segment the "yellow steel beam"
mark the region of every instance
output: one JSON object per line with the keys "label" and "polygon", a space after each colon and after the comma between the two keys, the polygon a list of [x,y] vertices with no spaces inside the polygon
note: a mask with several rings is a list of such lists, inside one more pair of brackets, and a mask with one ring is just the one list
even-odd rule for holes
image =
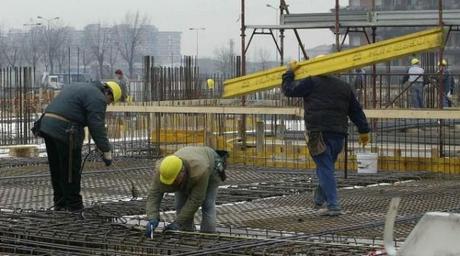
{"label": "yellow steel beam", "polygon": [[[340,52],[327,55],[323,57],[301,62],[299,62],[300,67],[296,72],[296,79],[300,79],[317,75],[335,73],[386,61],[415,53],[429,50],[441,47],[443,40],[443,29],[437,28],[423,31],[371,44]],[[224,81],[224,87],[223,98],[239,96],[276,87],[280,85],[282,81],[281,76],[286,71],[286,67],[279,67],[264,71]]]}

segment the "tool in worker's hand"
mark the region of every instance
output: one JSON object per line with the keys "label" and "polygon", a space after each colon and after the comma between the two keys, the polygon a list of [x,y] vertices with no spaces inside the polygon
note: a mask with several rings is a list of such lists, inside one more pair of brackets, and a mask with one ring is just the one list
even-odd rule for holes
{"label": "tool in worker's hand", "polygon": [[[130,190],[132,198],[133,199],[134,199],[138,198],[139,194],[139,192],[131,178],[130,178],[128,174],[127,174],[122,170],[119,172],[122,173],[122,174],[130,184],[131,185]],[[115,165],[114,167],[116,167]],[[112,165],[113,167],[113,164]]]}
{"label": "tool in worker's hand", "polygon": [[153,239],[154,230],[156,229],[159,223],[159,220],[155,219],[150,219],[146,225],[145,237],[149,238]]}
{"label": "tool in worker's hand", "polygon": [[101,153],[101,157],[104,162],[106,166],[110,166],[112,163],[112,152],[110,151],[106,152]]}
{"label": "tool in worker's hand", "polygon": [[[132,198],[133,199],[134,199],[138,198],[139,194],[139,192],[134,183],[128,175],[122,170],[119,172],[122,173],[122,174],[130,184],[131,185],[130,190]],[[116,166],[114,166],[114,163],[112,157],[112,153],[111,151],[103,153],[99,151],[99,154],[106,166],[110,166],[115,167],[114,169],[116,169]]]}

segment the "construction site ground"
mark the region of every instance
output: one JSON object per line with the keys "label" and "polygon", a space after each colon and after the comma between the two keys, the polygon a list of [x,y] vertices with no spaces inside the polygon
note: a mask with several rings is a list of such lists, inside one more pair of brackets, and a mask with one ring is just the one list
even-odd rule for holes
{"label": "construction site ground", "polygon": [[[127,158],[118,158],[112,168],[106,168],[101,162],[87,161],[82,176],[82,193],[86,208],[82,213],[57,212],[52,210],[52,190],[46,159],[40,158],[31,159],[1,158],[0,163],[0,255],[159,255],[366,255],[375,248],[382,248],[384,218],[391,198],[399,196],[401,201],[395,226],[395,241],[397,245],[401,244],[425,212],[432,211],[460,212],[460,177],[439,175],[426,172],[381,172],[377,174],[359,174],[351,171],[346,179],[342,171],[337,172],[340,200],[344,214],[337,217],[322,217],[313,209],[312,194],[318,181],[313,170],[294,170],[279,168],[266,168],[237,165],[230,166],[227,172],[228,178],[219,189],[217,204],[217,216],[218,234],[209,234],[180,232],[174,233],[161,233],[159,228],[153,239],[144,238],[145,201],[153,172],[154,160]],[[160,227],[174,218],[174,196],[168,193],[163,200]],[[198,213],[194,222],[198,227],[200,217]]]}

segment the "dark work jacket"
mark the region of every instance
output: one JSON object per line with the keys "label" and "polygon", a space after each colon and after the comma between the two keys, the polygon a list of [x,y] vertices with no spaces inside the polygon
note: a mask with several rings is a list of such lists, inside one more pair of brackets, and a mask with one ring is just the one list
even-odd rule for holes
{"label": "dark work jacket", "polygon": [[446,95],[450,92],[452,95],[453,93],[455,84],[453,76],[450,73],[447,69],[445,69],[442,77],[443,81],[442,82],[444,95]]}
{"label": "dark work jacket", "polygon": [[84,132],[83,127],[88,126],[91,135],[99,149],[103,152],[111,151],[111,147],[107,137],[107,133],[105,127],[105,117],[107,105],[106,98],[104,94],[103,84],[99,82],[93,82],[91,83],[76,83],[65,86],[58,95],[48,106],[45,111],[47,113],[52,113],[63,117],[71,121],[70,123],[50,117],[43,117],[41,122],[40,131],[46,135],[59,140],[67,144],[69,140],[68,130],[73,126],[75,131],[74,136],[75,146],[81,146],[84,138]]}
{"label": "dark work jacket", "polygon": [[288,71],[283,76],[282,90],[285,96],[290,97],[303,97],[304,101],[304,115],[306,128],[308,132],[315,132],[317,131],[338,133],[346,135],[348,126],[348,116],[358,128],[359,133],[366,133],[370,131],[366,117],[361,106],[354,95],[351,86],[347,83],[334,76],[318,76],[306,78],[298,81],[294,81],[294,72]]}

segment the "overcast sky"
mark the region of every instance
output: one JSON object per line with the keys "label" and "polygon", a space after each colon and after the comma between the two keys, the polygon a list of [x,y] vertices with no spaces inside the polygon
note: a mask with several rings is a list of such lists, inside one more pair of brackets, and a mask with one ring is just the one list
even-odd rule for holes
{"label": "overcast sky", "polygon": [[[81,29],[85,24],[102,22],[109,24],[121,21],[127,11],[134,12],[138,11],[150,17],[150,23],[155,26],[161,31],[182,31],[182,53],[188,55],[194,55],[196,51],[196,31],[189,31],[189,27],[205,27],[205,31],[199,31],[199,56],[212,56],[215,48],[227,45],[229,39],[234,38],[238,52],[240,44],[240,24],[238,20],[240,13],[240,0],[111,0],[1,0],[0,15],[0,25],[4,28],[22,28],[23,24],[29,22],[38,15],[49,18],[59,16],[65,24]],[[279,0],[246,0],[246,24],[274,24],[277,20],[277,11],[265,5],[270,4],[277,7]],[[290,7],[291,13],[320,12],[326,12],[335,6],[335,0],[286,0]],[[302,39],[308,48],[323,44],[330,44],[334,42],[334,35],[328,30],[309,30],[302,33]],[[257,36],[248,53],[249,58],[253,57],[257,49],[265,48],[272,52],[276,51],[274,45],[267,37]],[[286,39],[286,52],[287,58],[294,58],[297,54],[297,49],[292,32],[288,31]],[[341,5],[346,5],[349,0],[341,0]]]}

